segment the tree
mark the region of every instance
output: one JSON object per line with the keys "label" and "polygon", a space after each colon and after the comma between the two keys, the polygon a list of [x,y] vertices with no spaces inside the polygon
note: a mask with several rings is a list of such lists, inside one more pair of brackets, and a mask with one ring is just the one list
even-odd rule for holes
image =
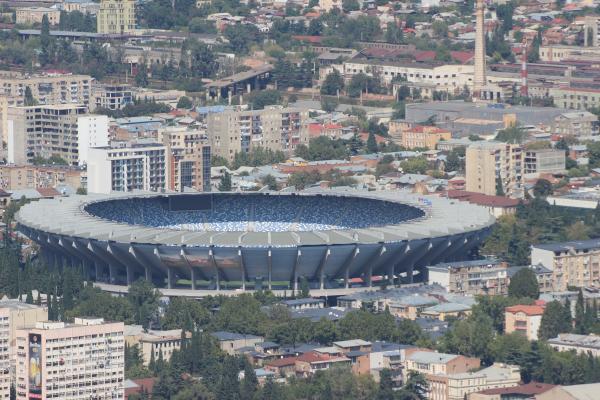
{"label": "tree", "polygon": [[379,388],[376,400],[387,400],[395,398],[394,391],[394,387],[392,378],[392,374],[390,369],[385,368],[379,371],[379,377],[380,379],[379,384]]}
{"label": "tree", "polygon": [[137,86],[143,87],[147,87],[149,83],[148,72],[146,64],[145,63],[140,65],[137,73],[135,77],[135,82]]}
{"label": "tree", "polygon": [[32,106],[37,105],[37,101],[36,100],[33,96],[31,89],[29,86],[26,86],[24,96],[24,106]]}
{"label": "tree", "polygon": [[181,97],[180,97],[177,104],[177,108],[180,109],[190,109],[193,107],[193,103],[192,102],[188,97],[184,96],[183,96]]}
{"label": "tree", "polygon": [[368,153],[376,153],[378,150],[377,143],[375,137],[375,135],[371,132],[370,131],[367,141],[367,149]]}
{"label": "tree", "polygon": [[219,191],[231,191],[232,189],[232,183],[231,176],[228,172],[224,171],[222,176],[221,177],[220,182],[218,188]]}
{"label": "tree", "polygon": [[544,198],[551,194],[552,194],[553,190],[552,185],[548,180],[544,179],[538,179],[534,186],[533,191],[536,198],[541,197],[539,198]]}
{"label": "tree", "polygon": [[339,104],[338,100],[335,98],[326,97],[322,97],[321,100],[321,108],[325,111],[329,113],[334,112],[338,106]]}
{"label": "tree", "polygon": [[425,157],[418,156],[420,157],[414,157],[404,160],[400,163],[400,167],[404,173],[420,174],[424,174],[429,168],[429,163]]}
{"label": "tree", "polygon": [[556,337],[561,333],[569,333],[572,328],[570,307],[566,307],[557,301],[552,301],[547,304],[542,317],[538,335],[542,339],[548,339]]}
{"label": "tree", "polygon": [[583,294],[581,289],[579,289],[576,303],[575,308],[575,333],[580,334],[587,334],[587,329],[585,317],[585,310]]}
{"label": "tree", "polygon": [[255,372],[252,366],[248,360],[244,358],[244,377],[241,384],[241,390],[240,392],[241,396],[241,400],[252,400],[257,390],[258,386],[258,380]]}
{"label": "tree", "polygon": [[50,27],[48,17],[45,13],[42,19],[40,37],[41,50],[40,52],[39,61],[41,65],[45,65],[52,62],[51,51],[52,40],[50,34]]}
{"label": "tree", "polygon": [[238,358],[226,356],[223,362],[221,370],[220,378],[217,384],[216,391],[216,395],[218,399],[239,400],[240,398],[240,387],[238,378],[239,368]]}
{"label": "tree", "polygon": [[267,186],[270,190],[278,190],[278,186],[276,178],[273,175],[269,174],[260,179],[263,186]]}
{"label": "tree", "polygon": [[187,331],[192,331],[203,327],[210,322],[210,312],[201,304],[198,301],[181,297],[177,297],[172,299],[167,307],[161,320],[161,326],[163,330],[175,329],[182,328]]}
{"label": "tree", "polygon": [[537,299],[539,296],[539,284],[535,272],[530,268],[525,267],[521,269],[511,278],[508,290],[509,296],[516,298],[526,298]]}
{"label": "tree", "polygon": [[246,97],[248,98],[248,103],[251,107],[251,108],[256,110],[265,108],[265,106],[279,104],[281,101],[281,93],[276,90],[263,90],[259,91],[254,91]]}
{"label": "tree", "polygon": [[309,298],[310,296],[310,290],[309,283],[306,277],[302,276],[300,280],[300,292],[298,296],[300,298]]}
{"label": "tree", "polygon": [[333,69],[332,72],[327,75],[322,85],[320,90],[321,94],[334,96],[339,94],[344,87],[344,82],[343,78],[340,73],[337,69]]}
{"label": "tree", "polygon": [[519,144],[523,142],[527,136],[526,131],[521,127],[515,125],[499,131],[496,136],[495,140],[502,142],[514,144]]}
{"label": "tree", "polygon": [[135,323],[141,325],[145,328],[149,328],[152,322],[157,318],[160,294],[151,283],[143,279],[139,279],[129,286],[128,290],[127,299],[133,307],[135,311]]}
{"label": "tree", "polygon": [[423,374],[414,371],[410,371],[406,382],[400,393],[400,399],[425,400],[429,391],[429,385],[427,380]]}
{"label": "tree", "polygon": [[496,196],[505,196],[503,185],[501,177],[497,176],[496,179],[495,184],[496,182]]}

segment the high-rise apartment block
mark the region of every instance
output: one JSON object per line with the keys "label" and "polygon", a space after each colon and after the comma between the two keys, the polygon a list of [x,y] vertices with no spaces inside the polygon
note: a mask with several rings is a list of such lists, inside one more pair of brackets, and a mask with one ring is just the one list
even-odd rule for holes
{"label": "high-rise apartment block", "polygon": [[16,384],[17,399],[63,399],[67,400],[100,399],[124,399],[124,326],[123,322],[107,323],[102,319],[75,318],[73,325],[62,322],[38,322],[35,328],[18,330],[16,335],[17,357]]}
{"label": "high-rise apartment block", "polygon": [[168,159],[169,163],[168,168],[168,172],[167,188],[174,191],[183,192],[185,188],[189,188],[199,191],[210,191],[211,153],[211,147],[207,140],[205,131],[194,130],[183,128],[169,127],[158,132],[159,137],[167,148]]}
{"label": "high-rise apartment block", "polygon": [[519,198],[523,196],[522,179],[523,149],[518,145],[489,141],[479,141],[466,148],[466,191],[481,193],[488,195],[497,195],[501,186],[504,194],[510,197]]}
{"label": "high-rise apartment block", "polygon": [[308,110],[296,108],[286,108],[279,106],[269,106],[263,110],[231,111],[209,114],[207,120],[209,137],[213,153],[232,162],[236,153],[248,152],[257,147],[291,153],[298,144],[308,144]]}
{"label": "high-rise apartment block", "polygon": [[47,309],[34,305],[24,303],[17,300],[2,300],[0,303],[0,399],[10,399],[10,387],[15,378],[16,358],[16,333],[17,329],[21,329],[34,327],[37,322],[47,320]]}
{"label": "high-rise apartment block", "polygon": [[164,145],[158,143],[136,144],[126,144],[122,147],[102,147],[89,149],[87,170],[88,174],[88,192],[93,193],[128,192],[136,190],[159,191],[166,189],[167,173],[167,151]]}
{"label": "high-rise apartment block", "polygon": [[527,175],[532,174],[538,175],[545,173],[563,173],[566,169],[566,156],[563,150],[547,148],[549,149],[525,149],[524,154],[523,173]]}
{"label": "high-rise apartment block", "polygon": [[25,99],[26,89],[29,88],[33,99],[38,104],[88,104],[91,96],[91,83],[93,79],[87,75],[52,73],[29,75],[12,72],[0,72],[0,93],[6,96],[8,101],[8,105],[20,106],[25,105],[26,97]]}
{"label": "high-rise apartment block", "polygon": [[78,118],[87,113],[87,106],[78,104],[57,104],[53,105],[25,106],[8,106],[7,111],[7,135],[8,153],[7,158],[9,163],[20,164],[31,163],[35,157],[49,158],[54,155],[60,157],[72,165],[77,165],[79,160],[78,153]]}
{"label": "high-rise apartment block", "polygon": [[86,115],[78,118],[77,120],[78,142],[78,165],[83,165],[87,164],[89,148],[98,147],[108,146],[109,142],[109,118],[104,115]]}
{"label": "high-rise apartment block", "polygon": [[100,5],[100,9],[97,15],[97,33],[118,35],[130,32],[134,30],[136,26],[135,11],[135,0],[101,0]]}
{"label": "high-rise apartment block", "polygon": [[126,143],[122,146],[93,148],[89,149],[88,166],[88,192],[93,193],[128,192],[133,190],[160,191],[166,190],[175,191],[184,191],[185,187],[198,191],[210,191],[210,170],[211,148],[208,142],[200,137],[196,131],[173,131],[162,132],[163,143],[153,142]]}

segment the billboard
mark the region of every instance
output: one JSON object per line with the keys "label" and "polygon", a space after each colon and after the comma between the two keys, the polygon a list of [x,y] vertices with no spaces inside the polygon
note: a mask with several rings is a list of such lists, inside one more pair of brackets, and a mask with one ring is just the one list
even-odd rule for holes
{"label": "billboard", "polygon": [[29,399],[42,399],[42,368],[41,345],[41,334],[29,334],[29,372],[28,376],[29,380]]}

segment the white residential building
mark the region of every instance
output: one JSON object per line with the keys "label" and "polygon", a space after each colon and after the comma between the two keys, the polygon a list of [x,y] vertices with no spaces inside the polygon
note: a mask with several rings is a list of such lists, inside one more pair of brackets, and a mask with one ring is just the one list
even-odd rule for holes
{"label": "white residential building", "polygon": [[77,122],[78,140],[78,165],[87,165],[89,149],[93,147],[103,147],[109,145],[109,136],[108,132],[109,128],[109,117],[102,115],[87,115],[78,118]]}

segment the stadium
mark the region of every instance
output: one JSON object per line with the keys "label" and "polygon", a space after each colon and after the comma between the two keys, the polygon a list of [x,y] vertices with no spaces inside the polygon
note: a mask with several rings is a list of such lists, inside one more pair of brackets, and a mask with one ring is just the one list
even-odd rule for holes
{"label": "stadium", "polygon": [[123,194],[75,196],[41,200],[23,206],[16,216],[20,231],[39,244],[42,256],[52,265],[82,267],[88,279],[125,286],[140,278],[150,279],[160,286],[170,288],[212,289],[298,287],[298,281],[305,277],[314,288],[347,287],[354,279],[368,286],[375,277],[411,282],[425,266],[440,262],[464,259],[487,235],[494,219],[485,208],[440,197],[424,197],[402,191],[385,192],[339,191],[276,193]]}

